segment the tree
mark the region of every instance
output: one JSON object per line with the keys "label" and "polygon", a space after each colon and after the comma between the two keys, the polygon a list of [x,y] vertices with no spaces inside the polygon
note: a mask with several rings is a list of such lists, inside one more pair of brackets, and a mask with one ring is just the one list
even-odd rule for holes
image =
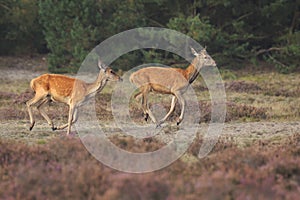
{"label": "tree", "polygon": [[103,39],[101,36],[101,29],[102,19],[98,2],[97,0],[45,0],[40,2],[39,6],[40,20],[41,24],[43,25],[45,38],[50,52],[48,59],[50,68],[48,69],[53,72],[72,72],[76,71],[87,54],[93,46]]}
{"label": "tree", "polygon": [[38,22],[38,0],[25,1],[27,0],[2,0],[0,4],[0,54],[15,54],[31,52],[45,52],[45,41],[43,37],[41,25]]}

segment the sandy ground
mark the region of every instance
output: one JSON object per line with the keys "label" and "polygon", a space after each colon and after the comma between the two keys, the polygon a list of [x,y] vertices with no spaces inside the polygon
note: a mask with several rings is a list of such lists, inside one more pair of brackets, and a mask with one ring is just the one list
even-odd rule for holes
{"label": "sandy ground", "polygon": [[[242,138],[246,141],[251,140],[262,139],[270,137],[280,140],[280,138],[296,133],[299,133],[300,127],[300,121],[276,122],[268,122],[264,121],[262,122],[236,123],[235,122],[229,123],[225,123],[221,136],[229,136],[235,138]],[[29,123],[29,119],[25,119],[21,120],[16,120],[0,121],[0,138],[8,138],[30,142],[44,142],[48,139],[55,137],[61,137],[65,135],[65,131],[59,131],[53,132],[49,127],[45,121],[39,120],[33,131],[31,133],[28,129]],[[35,77],[46,72],[44,68],[36,70],[5,68],[0,69],[1,76],[1,80],[5,82],[6,81],[10,84],[15,84],[10,86],[12,87],[17,86],[18,82],[25,82],[29,83],[30,80]],[[208,124],[201,124],[198,132],[205,134]],[[108,123],[105,127],[111,127]],[[115,129],[111,128],[112,132],[111,133],[112,135],[114,130]],[[5,112],[0,114],[5,115]]]}

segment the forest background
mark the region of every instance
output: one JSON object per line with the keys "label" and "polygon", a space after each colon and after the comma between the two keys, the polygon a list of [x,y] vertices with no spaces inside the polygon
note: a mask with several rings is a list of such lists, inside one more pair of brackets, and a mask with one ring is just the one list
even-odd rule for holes
{"label": "forest background", "polygon": [[[261,62],[272,63],[266,67],[274,68],[282,73],[288,73],[299,70],[300,46],[300,0],[259,0],[254,1],[244,0],[144,0],[125,0],[121,1],[115,0],[1,0],[0,5],[0,55],[20,55],[47,54],[48,71],[59,73],[76,72],[86,55],[98,44],[117,33],[138,27],[161,27],[173,29],[189,36],[201,44],[207,46],[209,52],[218,64],[219,68],[241,69],[249,64],[259,67]],[[175,55],[154,49],[145,49],[132,52],[123,56],[115,62],[113,67],[124,70],[128,70],[138,64],[156,61],[168,65],[180,64],[180,59]]]}

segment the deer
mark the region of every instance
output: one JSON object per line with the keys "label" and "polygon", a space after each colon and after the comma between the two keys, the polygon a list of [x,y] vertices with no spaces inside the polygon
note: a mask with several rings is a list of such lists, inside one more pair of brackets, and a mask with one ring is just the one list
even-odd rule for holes
{"label": "deer", "polygon": [[[183,69],[179,68],[170,68],[150,66],[145,68],[140,69],[137,71],[132,73],[129,78],[131,83],[133,83],[138,89],[138,93],[133,96],[137,101],[140,97],[142,99],[141,101],[144,118],[146,122],[150,116],[152,122],[156,124],[156,127],[160,127],[168,118],[174,110],[176,104],[178,100],[181,106],[181,112],[179,117],[176,121],[178,126],[181,123],[184,117],[185,105],[186,103],[183,95],[187,90],[189,85],[193,83],[198,76],[201,68],[209,66],[215,67],[216,65],[215,61],[210,57],[205,48],[203,48],[200,52],[196,52],[191,46],[191,51],[195,57],[187,68]],[[171,106],[169,112],[158,122],[149,108],[148,101],[148,93],[153,92],[164,94],[168,94],[172,95]]]}
{"label": "deer", "polygon": [[[99,73],[95,81],[91,83],[87,83],[82,80],[58,74],[44,74],[38,77],[31,80],[30,85],[31,89],[35,92],[35,96],[26,103],[30,119],[30,125],[29,130],[31,131],[35,125],[35,121],[32,112],[32,106],[36,106],[38,110],[42,117],[46,120],[53,130],[61,130],[67,128],[67,135],[69,135],[71,131],[71,125],[77,121],[78,117],[78,108],[83,105],[97,93],[99,93],[105,86],[108,81],[122,81],[122,78],[114,72],[111,68],[107,66],[99,60],[98,61]],[[68,121],[66,124],[56,127],[52,121],[46,113],[44,109],[45,104],[50,101],[66,103],[69,107]]]}

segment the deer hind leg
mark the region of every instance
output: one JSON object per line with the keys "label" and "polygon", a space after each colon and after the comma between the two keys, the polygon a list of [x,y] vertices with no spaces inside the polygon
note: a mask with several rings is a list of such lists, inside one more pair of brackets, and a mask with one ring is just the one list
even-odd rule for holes
{"label": "deer hind leg", "polygon": [[142,94],[142,101],[141,99],[143,112],[144,120],[147,121],[148,121],[149,115],[147,112],[147,95]]}
{"label": "deer hind leg", "polygon": [[171,106],[169,112],[167,113],[163,119],[161,119],[157,125],[158,128],[162,123],[164,123],[166,121],[173,111],[174,111],[177,100],[176,96],[174,96],[172,97]]}
{"label": "deer hind leg", "polygon": [[141,102],[143,113],[144,120],[147,121],[149,116],[146,110],[145,99],[145,95],[146,97],[145,93],[147,93],[146,88],[146,86],[142,86],[139,88],[139,92],[138,93],[134,95],[134,98],[137,100],[141,98]]}
{"label": "deer hind leg", "polygon": [[140,97],[141,99],[142,93],[140,90],[138,93],[134,95],[134,97],[137,101]]}
{"label": "deer hind leg", "polygon": [[143,89],[142,94],[142,106],[144,113],[145,118],[146,122],[149,116],[153,122],[156,123],[157,121],[154,116],[149,107],[148,102],[148,95],[151,89],[151,86],[150,85],[146,85]]}
{"label": "deer hind leg", "polygon": [[146,112],[146,109],[145,111],[143,104],[144,106],[144,99],[142,91],[141,93],[142,87],[138,90],[140,90],[136,95],[135,93],[134,97],[137,101],[138,100],[141,98],[141,102],[143,111],[144,120],[147,121],[149,116]]}
{"label": "deer hind leg", "polygon": [[178,93],[175,93],[176,98],[179,100],[181,107],[181,113],[177,121],[177,125],[179,125],[182,121],[184,117],[185,107],[185,100],[180,92],[176,92]]}
{"label": "deer hind leg", "polygon": [[38,103],[44,99],[46,98],[47,94],[48,93],[42,93],[36,92],[35,96],[33,98],[26,102],[27,107],[30,119],[30,125],[29,130],[31,131],[35,124],[35,122],[32,112],[32,106],[36,105]]}
{"label": "deer hind leg", "polygon": [[51,127],[53,131],[56,130],[56,126],[55,128],[54,125],[52,121],[46,113],[44,109],[44,106],[47,105],[45,104],[51,100],[47,97],[46,98],[45,97],[37,107],[38,110],[45,120],[48,122],[49,126],[51,126]]}

